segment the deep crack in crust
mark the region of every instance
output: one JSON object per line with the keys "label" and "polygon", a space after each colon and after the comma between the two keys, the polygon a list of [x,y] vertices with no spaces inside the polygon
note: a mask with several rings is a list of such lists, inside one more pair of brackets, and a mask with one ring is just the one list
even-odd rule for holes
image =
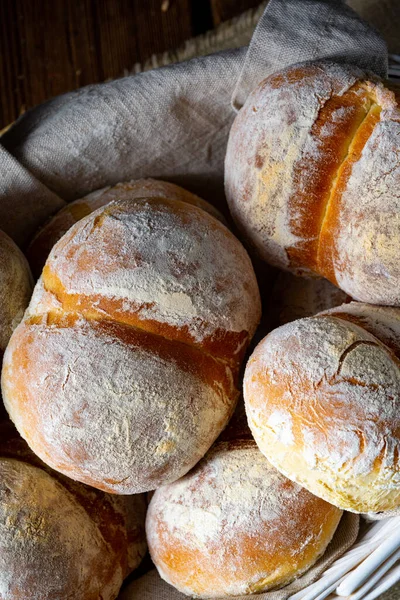
{"label": "deep crack in crust", "polygon": [[324,276],[357,300],[388,305],[400,305],[398,290],[400,279],[396,250],[400,237],[400,199],[398,193],[400,182],[399,152],[400,114],[398,99],[392,90],[374,77],[350,66],[321,62],[293,66],[266,79],[249,97],[233,124],[228,144],[225,167],[226,193],[233,217],[251,245],[264,260],[294,273]]}
{"label": "deep crack in crust", "polygon": [[398,358],[400,346],[400,309],[373,306],[359,303],[351,303],[282,327],[266,337],[253,354],[246,368],[244,391],[249,424],[260,448],[275,467],[292,480],[304,486],[313,493],[343,509],[361,513],[387,511],[400,505],[400,468],[399,459],[400,437],[399,401],[400,393],[400,363]]}
{"label": "deep crack in crust", "polygon": [[17,329],[6,358],[3,379],[6,405],[19,430],[39,456],[50,465],[73,478],[110,492],[125,494],[150,490],[183,475],[201,458],[225,426],[234,409],[238,395],[236,385],[241,359],[259,320],[260,304],[257,285],[250,261],[244,249],[224,225],[195,206],[159,199],[138,199],[135,203],[115,202],[87,217],[72,228],[56,246],[51,254],[36,288],[23,324]]}

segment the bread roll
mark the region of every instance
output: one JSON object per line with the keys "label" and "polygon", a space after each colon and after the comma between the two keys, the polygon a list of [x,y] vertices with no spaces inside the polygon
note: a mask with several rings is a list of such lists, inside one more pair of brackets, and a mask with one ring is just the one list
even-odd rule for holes
{"label": "bread roll", "polygon": [[282,473],[314,494],[343,509],[361,513],[386,511],[400,506],[400,471],[399,466],[400,432],[400,382],[399,363],[400,341],[400,309],[351,303],[313,317],[299,320],[276,329],[259,344],[248,361],[244,379],[244,395],[249,424],[258,445],[270,462]]}
{"label": "bread roll", "polygon": [[112,202],[81,220],[53,248],[24,320],[14,333],[5,355],[2,382],[5,405],[18,430],[31,447],[47,464],[72,478],[113,493],[128,494],[151,490],[180,478],[199,461],[225,426],[233,412],[238,395],[236,384],[240,364],[260,317],[260,298],[251,262],[242,245],[224,225],[201,209],[186,203],[157,198]]}
{"label": "bread roll", "polygon": [[53,600],[58,599],[83,600],[115,600],[124,578],[138,566],[146,551],[144,524],[146,505],[143,495],[128,497],[111,496],[71,481],[51,471],[33,455],[22,441],[15,438],[8,424],[2,424],[0,431],[0,599],[5,600]]}
{"label": "bread roll", "polygon": [[28,305],[32,293],[33,285],[33,281],[27,261],[21,251],[11,239],[4,232],[0,230],[0,362],[5,349],[14,329],[22,319],[24,312]]}
{"label": "bread roll", "polygon": [[284,586],[310,568],[325,550],[335,531],[341,516],[340,510],[314,496],[304,489],[288,480],[272,467],[259,451],[253,439],[217,443],[194,470],[178,481],[156,491],[150,503],[146,521],[146,531],[151,556],[162,578],[187,595],[202,598],[215,598],[252,593]]}
{"label": "bread roll", "polygon": [[226,195],[234,219],[249,242],[266,262],[297,274],[317,274],[326,278],[357,300],[384,305],[400,305],[400,264],[398,260],[398,250],[400,243],[400,201],[398,192],[400,184],[400,121],[399,96],[375,77],[366,74],[353,66],[319,62],[295,65],[268,77],[253,91],[235,120],[230,133],[225,165]]}
{"label": "bread roll", "polygon": [[[33,285],[33,281],[27,261],[21,251],[11,239],[10,237],[0,230],[0,368],[5,349],[13,331],[23,317],[24,312],[28,305],[32,293]],[[0,421],[6,417],[6,415],[0,393]]]}
{"label": "bread roll", "polygon": [[146,197],[159,197],[182,201],[199,207],[225,223],[224,217],[217,209],[207,202],[186,190],[172,183],[148,178],[119,183],[96,191],[63,207],[56,215],[52,217],[36,235],[27,250],[27,256],[34,275],[37,279],[40,275],[47,258],[53,246],[68,230],[75,223],[95,210],[115,200],[133,200]]}

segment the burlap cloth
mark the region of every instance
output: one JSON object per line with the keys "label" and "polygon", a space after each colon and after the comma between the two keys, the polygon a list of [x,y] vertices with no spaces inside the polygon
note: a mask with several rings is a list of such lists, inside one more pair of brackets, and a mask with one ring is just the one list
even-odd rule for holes
{"label": "burlap cloth", "polygon": [[[387,49],[381,36],[339,0],[271,0],[259,21],[249,47],[228,50],[100,85],[90,86],[51,100],[23,115],[0,139],[0,227],[24,247],[44,220],[67,202],[80,197],[95,189],[122,181],[147,176],[158,177],[179,183],[226,211],[223,193],[223,164],[228,133],[235,115],[232,106],[239,109],[252,88],[267,75],[290,64],[309,59],[324,58],[353,63],[385,76],[387,72]],[[357,534],[358,516],[345,514],[327,552],[307,574],[283,590],[259,595],[267,600],[281,600],[308,584],[353,543]],[[350,0],[367,15],[375,15],[378,27],[394,48],[398,28],[399,0]],[[177,600],[184,597],[165,584],[152,571],[123,590],[123,600]],[[243,28],[242,39],[254,28],[254,11],[247,17],[248,27]],[[203,42],[203,54],[212,49],[212,36]],[[234,41],[226,35],[223,42],[230,47]]]}

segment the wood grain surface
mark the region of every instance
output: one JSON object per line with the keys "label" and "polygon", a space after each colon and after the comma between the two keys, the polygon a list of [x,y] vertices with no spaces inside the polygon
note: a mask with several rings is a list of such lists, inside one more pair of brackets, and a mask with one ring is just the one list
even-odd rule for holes
{"label": "wood grain surface", "polygon": [[120,76],[155,53],[159,53],[175,48],[191,37],[205,32],[222,22],[257,4],[259,0],[0,0],[0,130],[13,121],[25,110],[51,97],[91,83],[95,83]]}

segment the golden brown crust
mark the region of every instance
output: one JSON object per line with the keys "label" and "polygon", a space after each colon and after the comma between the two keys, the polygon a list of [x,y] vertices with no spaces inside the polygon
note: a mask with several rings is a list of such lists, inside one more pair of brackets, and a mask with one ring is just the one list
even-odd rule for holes
{"label": "golden brown crust", "polygon": [[149,547],[153,561],[164,579],[188,595],[203,598],[232,596],[264,591],[285,585],[308,569],[324,551],[333,535],[341,516],[341,511],[317,498],[279,474],[259,452],[252,439],[217,443],[193,471],[182,479],[155,492],[150,503],[146,524]]}
{"label": "golden brown crust", "polygon": [[225,167],[226,193],[233,217],[250,243],[266,261],[295,273],[321,275],[340,287],[352,297],[362,301],[388,305],[400,305],[400,272],[397,259],[397,249],[400,237],[398,218],[400,207],[397,191],[400,183],[400,169],[397,157],[400,129],[400,108],[396,95],[380,81],[354,67],[318,62],[294,66],[269,77],[254,90],[233,124],[228,145]]}
{"label": "golden brown crust", "polygon": [[2,388],[7,409],[22,436],[46,463],[75,479],[113,493],[128,494],[150,490],[181,477],[202,457],[226,425],[234,410],[238,394],[236,387],[240,364],[260,316],[259,292],[250,259],[240,243],[225,226],[196,206],[161,198],[116,201],[93,213],[72,227],[56,245],[50,255],[36,288],[24,321],[16,331],[6,353],[2,378]]}
{"label": "golden brown crust", "polygon": [[27,257],[35,277],[39,278],[49,253],[57,241],[76,223],[83,218],[112,201],[119,200],[133,200],[146,197],[162,197],[185,202],[201,208],[225,224],[225,219],[219,211],[210,204],[192,193],[172,183],[148,178],[121,183],[98,190],[82,198],[68,204],[49,220],[37,233],[29,245],[27,252]]}
{"label": "golden brown crust", "polygon": [[247,364],[244,382],[244,393],[249,424],[262,453],[286,476],[304,486],[313,493],[343,509],[364,513],[390,510],[400,505],[400,441],[399,398],[400,386],[398,353],[400,337],[400,309],[351,303],[310,318],[297,321],[279,328],[267,336],[258,346]]}
{"label": "golden brown crust", "polygon": [[[175,479],[188,470],[200,459],[219,434],[232,414],[237,395],[231,373],[225,364],[192,346],[171,341],[136,328],[109,321],[84,321],[76,315],[61,316],[54,314],[49,327],[46,317],[25,320],[13,336],[16,349],[4,368],[3,377],[6,406],[24,439],[47,464],[73,478],[108,492],[127,494],[132,487],[138,492],[156,488],[164,482]],[[121,363],[130,365],[128,373],[116,371]],[[185,384],[182,398],[174,398],[180,389],[178,383]],[[110,454],[121,457],[110,469]],[[79,359],[82,366],[74,364],[78,349],[82,354]],[[154,388],[147,382],[150,372]]]}
{"label": "golden brown crust", "polygon": [[[321,108],[310,130],[310,135],[318,145],[318,149],[311,156],[307,155],[296,163],[293,176],[293,184],[295,191],[290,200],[290,226],[294,236],[305,241],[287,249],[288,254],[292,267],[306,267],[312,271],[325,275],[324,261],[320,258],[321,239],[321,233],[329,222],[328,207],[335,204],[332,198],[332,183],[347,156],[350,141],[358,134],[358,129],[368,111],[369,103],[367,92],[360,84],[356,84],[343,94],[331,96]],[[305,75],[304,70],[300,70],[298,82]]]}
{"label": "golden brown crust", "polygon": [[365,88],[361,88],[365,91],[364,105],[360,111],[360,115],[355,124],[355,128],[347,138],[345,144],[345,156],[341,158],[331,187],[330,196],[325,211],[318,238],[318,247],[315,259],[316,264],[314,268],[316,272],[324,276],[333,283],[337,284],[335,272],[335,266],[340,260],[339,250],[336,246],[336,242],[342,223],[341,198],[345,190],[355,164],[359,161],[364,148],[380,118],[381,108],[372,101]]}

